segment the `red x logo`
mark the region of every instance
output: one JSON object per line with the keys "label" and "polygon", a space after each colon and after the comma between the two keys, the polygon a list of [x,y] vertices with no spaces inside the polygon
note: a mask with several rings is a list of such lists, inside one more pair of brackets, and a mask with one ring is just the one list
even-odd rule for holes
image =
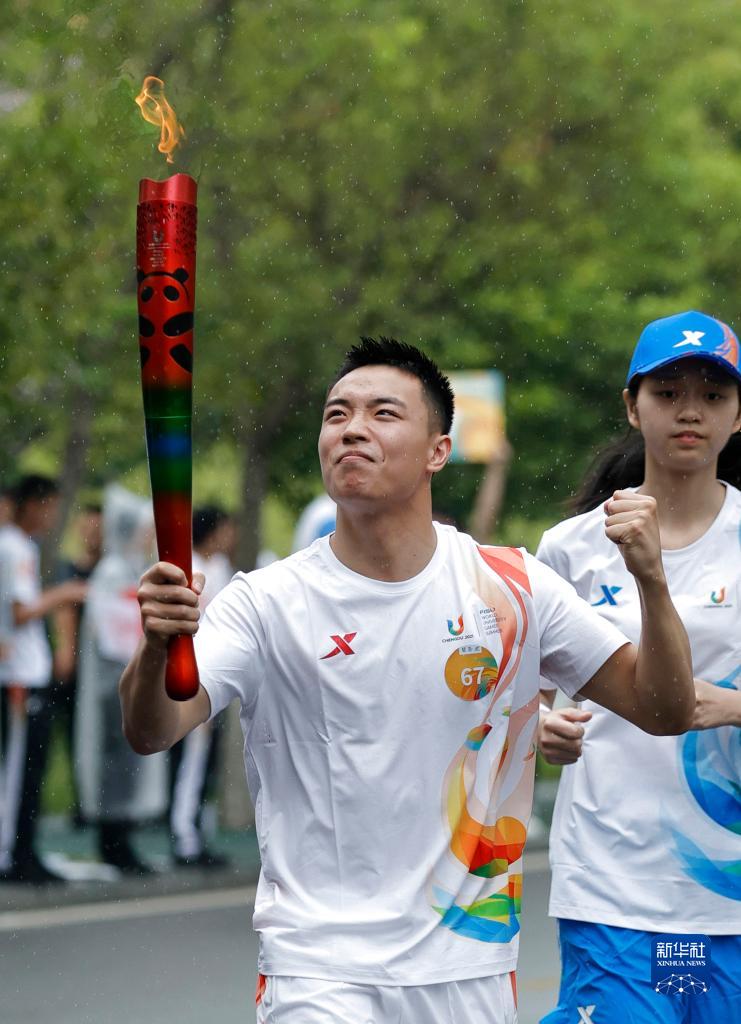
{"label": "red x logo", "polygon": [[332,635],[331,639],[336,645],[329,653],[321,657],[319,660],[325,660],[333,657],[341,653],[345,655],[351,655],[355,653],[349,644],[356,636],[358,632],[353,632],[342,635]]}

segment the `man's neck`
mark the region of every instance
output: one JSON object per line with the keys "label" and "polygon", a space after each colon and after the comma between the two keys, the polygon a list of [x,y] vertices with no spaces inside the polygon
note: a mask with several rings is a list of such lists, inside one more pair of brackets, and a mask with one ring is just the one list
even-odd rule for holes
{"label": "man's neck", "polygon": [[361,513],[338,508],[336,531],[330,540],[332,551],[343,564],[355,572],[372,579],[388,582],[399,582],[412,578],[423,570],[434,554],[438,542],[429,507],[422,511],[407,507],[403,512],[394,510],[380,515],[376,512]]}
{"label": "man's neck", "polygon": [[716,469],[714,465],[694,473],[679,473],[667,471],[665,467],[653,466],[647,458],[645,479],[639,490],[656,498],[662,547],[667,550],[685,547],[697,540],[707,531],[719,513],[725,498],[725,488],[716,478]]}

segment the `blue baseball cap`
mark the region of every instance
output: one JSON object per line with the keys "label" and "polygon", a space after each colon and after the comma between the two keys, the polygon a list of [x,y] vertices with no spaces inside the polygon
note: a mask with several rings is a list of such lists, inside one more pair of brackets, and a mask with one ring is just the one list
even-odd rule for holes
{"label": "blue baseball cap", "polygon": [[718,365],[741,383],[741,370],[739,366],[739,341],[732,329],[717,319],[696,311],[688,311],[653,321],[647,325],[641,334],[633,354],[626,383],[630,384],[636,376],[646,374],[680,359],[692,357],[706,359]]}

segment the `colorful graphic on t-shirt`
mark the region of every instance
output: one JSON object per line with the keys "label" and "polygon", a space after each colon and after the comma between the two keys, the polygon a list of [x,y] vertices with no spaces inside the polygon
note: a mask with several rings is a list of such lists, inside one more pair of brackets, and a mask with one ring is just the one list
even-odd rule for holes
{"label": "colorful graphic on t-shirt", "polygon": [[449,656],[445,668],[445,679],[449,688],[456,696],[468,701],[480,700],[494,689],[499,675],[497,663],[490,651],[482,646],[468,644],[457,649]]}
{"label": "colorful graphic on t-shirt", "polygon": [[512,709],[512,686],[522,655],[522,649],[528,629],[528,609],[523,594],[532,595],[522,553],[514,549],[478,548],[478,558],[470,565],[472,589],[500,623],[502,649],[499,664],[487,646],[466,643],[452,653],[445,664],[445,681],[452,694],[464,701],[487,700],[482,723],[470,730],[449,768],[444,781],[444,813],[451,837],[445,860],[436,865],[430,889],[432,902],[446,927],[468,938],[489,942],[509,942],[519,930],[522,873],[512,868],[520,861],[525,842],[534,778],[533,740],[538,702],[537,692],[524,706]]}
{"label": "colorful graphic on t-shirt", "polygon": [[464,623],[462,614],[458,618],[456,626],[452,620],[447,620],[448,633],[452,636],[458,636],[462,634],[464,630]]}
{"label": "colorful graphic on t-shirt", "polygon": [[[700,808],[718,826],[741,837],[741,732],[732,726],[687,732],[680,745],[681,765],[691,793]],[[676,852],[687,874],[695,881],[714,892],[731,899],[741,900],[741,859],[723,861],[711,858],[687,836],[674,830]],[[738,689],[736,681],[741,674],[741,664],[725,679],[715,684],[723,688]]]}

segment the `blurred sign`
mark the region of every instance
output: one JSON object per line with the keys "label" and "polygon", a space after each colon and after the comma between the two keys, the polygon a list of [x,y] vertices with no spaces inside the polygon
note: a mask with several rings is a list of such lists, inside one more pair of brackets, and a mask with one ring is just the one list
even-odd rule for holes
{"label": "blurred sign", "polygon": [[499,372],[492,370],[475,371],[456,371],[448,374],[455,396],[455,414],[452,432],[452,457],[452,462],[488,463],[504,443],[505,435],[504,406],[504,380]]}

